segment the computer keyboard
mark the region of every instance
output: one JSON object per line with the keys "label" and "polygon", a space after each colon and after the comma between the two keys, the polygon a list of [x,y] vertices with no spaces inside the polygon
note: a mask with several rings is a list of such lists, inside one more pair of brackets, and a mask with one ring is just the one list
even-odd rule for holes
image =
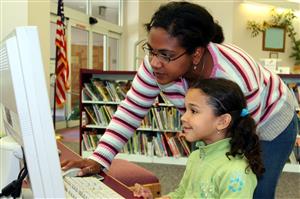
{"label": "computer keyboard", "polygon": [[64,179],[64,183],[66,195],[66,198],[84,198],[88,199],[95,198],[119,199],[124,198],[116,192],[102,182],[101,182],[99,178],[95,176],[87,177],[71,177],[65,176]]}

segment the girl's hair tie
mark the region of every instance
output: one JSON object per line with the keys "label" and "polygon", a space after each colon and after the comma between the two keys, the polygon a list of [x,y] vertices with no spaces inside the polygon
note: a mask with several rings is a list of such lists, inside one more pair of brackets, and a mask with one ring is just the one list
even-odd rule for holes
{"label": "girl's hair tie", "polygon": [[240,114],[241,117],[247,117],[245,116],[249,115],[249,112],[247,108],[243,108]]}

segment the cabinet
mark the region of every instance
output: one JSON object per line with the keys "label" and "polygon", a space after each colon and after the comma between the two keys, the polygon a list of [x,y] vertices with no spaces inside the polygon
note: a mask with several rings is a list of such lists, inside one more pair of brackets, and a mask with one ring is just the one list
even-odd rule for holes
{"label": "cabinet", "polygon": [[[298,114],[299,128],[300,126],[300,74],[279,74],[279,75],[282,79],[288,86],[294,95],[295,99],[295,102],[298,106],[296,110]],[[297,140],[294,149],[291,154],[288,163],[286,163],[283,171],[290,172],[295,172],[300,173],[300,163],[299,165],[300,157],[299,151],[300,143],[300,128],[297,136]]]}
{"label": "cabinet", "polygon": [[[86,157],[90,155],[97,145],[98,140],[100,139],[118,106],[124,98],[126,93],[129,89],[133,78],[136,72],[130,71],[106,71],[85,69],[81,69],[80,74],[80,137],[80,151],[82,156]],[[132,137],[124,147],[117,157],[137,162],[150,162],[170,164],[186,164],[187,157],[190,152],[190,145],[184,140],[177,137],[175,134],[181,130],[180,121],[180,115],[176,108],[161,94],[160,94],[155,101],[149,112],[142,121],[140,127],[137,129]]]}

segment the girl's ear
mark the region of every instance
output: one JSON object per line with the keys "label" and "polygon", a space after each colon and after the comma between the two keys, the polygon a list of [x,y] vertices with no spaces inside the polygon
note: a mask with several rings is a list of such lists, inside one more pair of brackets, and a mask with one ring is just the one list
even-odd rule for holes
{"label": "girl's ear", "polygon": [[232,119],[231,115],[227,113],[225,114],[224,114],[220,116],[219,116],[217,124],[217,130],[221,131],[222,130],[226,129],[229,126]]}
{"label": "girl's ear", "polygon": [[196,49],[192,56],[193,56],[193,60],[191,61],[193,61],[193,65],[197,65],[199,64],[201,60],[203,55],[204,55],[205,49],[206,48],[200,47],[196,48]]}

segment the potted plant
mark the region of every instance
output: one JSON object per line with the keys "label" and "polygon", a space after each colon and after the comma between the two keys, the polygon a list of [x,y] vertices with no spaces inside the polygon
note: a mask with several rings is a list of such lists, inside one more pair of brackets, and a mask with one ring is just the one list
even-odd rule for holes
{"label": "potted plant", "polygon": [[264,20],[262,23],[260,23],[253,21],[248,21],[247,24],[247,30],[248,28],[251,32],[251,37],[255,37],[261,32],[263,32],[270,27],[282,27],[286,29],[288,36],[291,40],[292,44],[292,52],[290,56],[292,58],[295,60],[295,65],[300,65],[300,39],[297,39],[297,34],[294,27],[292,23],[293,21],[296,17],[293,11],[291,10],[285,10],[284,12],[280,13],[276,12],[274,8],[270,10],[271,19],[267,21]]}

